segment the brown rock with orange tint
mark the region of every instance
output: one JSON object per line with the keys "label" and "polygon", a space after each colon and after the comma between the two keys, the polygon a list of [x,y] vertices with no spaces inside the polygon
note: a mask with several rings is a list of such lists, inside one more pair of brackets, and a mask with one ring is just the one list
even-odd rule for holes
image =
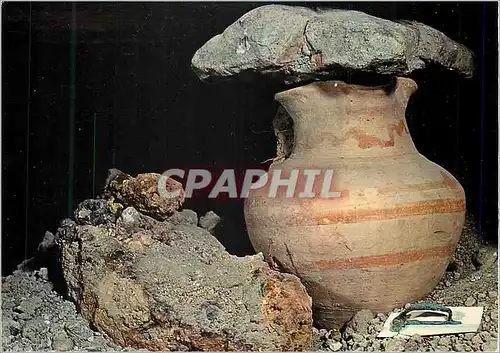
{"label": "brown rock with orange tint", "polygon": [[[159,220],[164,220],[170,216],[184,204],[184,192],[182,184],[171,178],[163,178],[160,174],[154,173],[146,173],[137,175],[135,178],[116,169],[111,169],[104,189],[104,196],[113,202],[117,202],[121,204],[125,207],[132,207],[145,214]],[[161,190],[172,192],[178,192],[178,196],[172,197],[166,197],[162,195]]]}
{"label": "brown rock with orange tint", "polygon": [[311,299],[297,277],[270,270],[261,255],[238,257],[229,254],[209,232],[192,224],[184,222],[159,222],[128,207],[122,212],[114,223],[110,224],[106,218],[89,216],[93,220],[105,219],[107,223],[79,224],[66,220],[58,231],[56,237],[61,250],[61,262],[70,297],[76,302],[83,316],[120,346],[157,351],[239,351],[243,350],[270,351],[310,350],[312,342],[312,318]]}

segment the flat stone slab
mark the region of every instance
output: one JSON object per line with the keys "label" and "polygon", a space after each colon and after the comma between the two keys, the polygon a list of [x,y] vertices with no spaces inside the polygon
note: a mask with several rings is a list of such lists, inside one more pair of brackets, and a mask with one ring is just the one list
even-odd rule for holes
{"label": "flat stone slab", "polygon": [[406,75],[416,70],[422,69],[431,64],[436,64],[469,77],[473,74],[474,65],[472,52],[464,46],[454,41],[439,31],[421,23],[404,21],[394,22],[376,17],[357,11],[335,10],[317,11],[303,7],[279,5],[265,5],[250,11],[228,27],[224,32],[212,38],[196,52],[192,60],[192,68],[202,80],[232,76],[247,72],[278,75],[288,82],[300,82],[318,78],[337,75],[350,70],[361,72],[392,75]]}

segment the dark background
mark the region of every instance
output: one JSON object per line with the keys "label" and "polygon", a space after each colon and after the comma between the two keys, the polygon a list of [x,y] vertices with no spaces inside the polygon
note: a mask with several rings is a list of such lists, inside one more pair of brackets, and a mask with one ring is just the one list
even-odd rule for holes
{"label": "dark background", "polygon": [[[2,90],[2,274],[7,274],[23,259],[32,255],[46,230],[55,231],[61,219],[70,215],[77,203],[98,193],[107,175],[107,168],[115,167],[134,175],[141,172],[162,172],[171,167],[244,168],[259,166],[260,162],[275,156],[275,139],[270,127],[277,107],[272,95],[282,87],[274,82],[263,80],[244,82],[240,80],[210,85],[199,81],[190,69],[190,60],[196,50],[246,12],[265,3],[76,3],[76,22],[72,21],[72,3],[3,3],[2,14]],[[392,20],[404,19],[420,21],[437,29],[470,48],[475,54],[477,65],[475,77],[470,81],[450,72],[432,69],[412,74],[420,87],[409,104],[407,115],[410,131],[420,152],[455,175],[466,190],[468,212],[475,217],[478,230],[488,239],[497,241],[497,169],[497,83],[497,3],[345,3],[294,3],[298,5],[354,9]],[[202,214],[211,208],[223,217],[224,243],[231,252],[241,254],[252,253],[245,231],[242,201],[192,199],[185,205]],[[74,70],[75,90],[71,91],[72,66]]]}

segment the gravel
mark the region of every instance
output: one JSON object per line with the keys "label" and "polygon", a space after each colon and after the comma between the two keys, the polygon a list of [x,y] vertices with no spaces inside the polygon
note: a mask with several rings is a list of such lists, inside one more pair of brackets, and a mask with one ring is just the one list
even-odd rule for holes
{"label": "gravel", "polygon": [[105,337],[90,328],[88,322],[79,315],[74,304],[66,300],[54,290],[54,286],[47,278],[47,268],[42,268],[37,271],[28,271],[16,270],[13,274],[2,279],[2,351],[27,351],[38,350],[43,351],[52,350],[65,351],[69,350],[92,351],[105,351],[121,349]]}
{"label": "gravel", "polygon": [[[461,352],[484,351],[497,352],[498,326],[498,269],[496,261],[496,247],[482,242],[474,230],[471,220],[467,219],[464,228],[461,239],[447,272],[435,289],[423,302],[431,302],[449,306],[484,306],[483,319],[477,333],[455,334],[424,337],[417,335],[411,337],[403,336],[380,339],[376,337],[380,331],[387,317],[387,313],[372,313],[366,310],[359,311],[343,329],[341,333],[323,330],[316,330],[316,350],[332,351],[342,344],[342,350],[367,351],[452,351]],[[482,257],[478,262],[478,255]]]}

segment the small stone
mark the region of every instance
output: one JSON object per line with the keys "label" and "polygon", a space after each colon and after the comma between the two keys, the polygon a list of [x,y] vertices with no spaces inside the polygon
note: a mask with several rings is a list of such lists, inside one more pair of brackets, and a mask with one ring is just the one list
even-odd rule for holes
{"label": "small stone", "polygon": [[450,347],[446,346],[438,346],[437,349],[437,351],[445,352],[450,351]]}
{"label": "small stone", "polygon": [[480,345],[484,342],[480,335],[475,335],[471,340],[472,344],[476,345]]}
{"label": "small stone", "polygon": [[41,267],[38,271],[38,276],[46,281],[48,281],[49,278],[48,273],[48,269],[45,267]]}
{"label": "small stone", "polygon": [[497,352],[499,351],[498,342],[496,339],[489,339],[488,341],[481,346],[482,350],[486,352]]}
{"label": "small stone", "polygon": [[411,340],[419,344],[423,343],[424,341],[423,337],[417,334],[416,334],[411,337]]}
{"label": "small stone", "polygon": [[472,297],[468,297],[465,302],[465,306],[471,307],[472,306],[475,304],[476,304],[476,300]]}
{"label": "small stone", "polygon": [[344,350],[347,350],[348,346],[347,342],[344,340],[341,341],[342,345],[342,349]]}
{"label": "small stone", "polygon": [[471,340],[475,335],[474,333],[467,333],[464,335],[464,339],[467,340]]}
{"label": "small stone", "polygon": [[451,343],[451,341],[449,337],[446,336],[444,337],[439,338],[438,345],[441,346],[449,346]]}
{"label": "small stone", "polygon": [[337,341],[333,341],[329,340],[327,344],[329,349],[334,352],[339,351],[342,347],[342,343],[341,343]]}
{"label": "small stone", "polygon": [[40,297],[34,297],[32,298],[23,300],[16,308],[21,314],[20,315],[20,319],[22,315],[24,319],[30,318],[40,306],[42,303],[42,301]]}
{"label": "small stone", "polygon": [[472,352],[473,350],[469,345],[465,345],[464,347],[464,351],[467,352]]}
{"label": "small stone", "polygon": [[74,212],[74,216],[75,220],[78,224],[85,225],[91,225],[96,226],[106,224],[112,224],[116,219],[114,212],[110,205],[105,200],[101,199],[89,200],[91,199],[83,201],[79,204]]}
{"label": "small stone", "polygon": [[361,310],[356,313],[351,320],[347,323],[346,330],[350,329],[360,335],[364,335],[368,334],[369,323],[375,316],[375,314],[369,310]]}
{"label": "small stone", "polygon": [[420,349],[419,344],[413,340],[408,340],[410,341],[406,342],[405,347],[404,345],[405,351],[419,351]]}
{"label": "small stone", "polygon": [[459,352],[464,351],[464,345],[462,343],[458,343],[458,342],[452,345],[453,350],[457,351]]}
{"label": "small stone", "polygon": [[9,320],[9,321],[7,324],[8,327],[11,334],[15,336],[21,332],[21,326],[19,322],[13,320]]}
{"label": "small stone", "polygon": [[330,330],[327,338],[332,340],[341,341],[342,337],[341,338],[341,333],[337,330]]}
{"label": "small stone", "polygon": [[167,221],[174,224],[186,224],[197,225],[198,223],[198,218],[197,213],[193,211],[188,209],[183,209],[181,212],[175,211],[173,215],[168,218]]}
{"label": "small stone", "polygon": [[368,344],[367,340],[363,337],[363,339],[356,342],[356,345],[360,348],[365,348],[369,345]]}
{"label": "small stone", "polygon": [[385,351],[394,352],[400,352],[404,351],[404,344],[401,340],[397,339],[389,339],[388,341],[383,343],[384,349]]}
{"label": "small stone", "polygon": [[17,319],[21,321],[25,321],[33,319],[32,318],[32,314],[26,312],[23,312],[19,313],[14,313],[17,314]]}
{"label": "small stone", "polygon": [[214,212],[210,211],[200,218],[199,222],[199,226],[204,229],[208,231],[212,234],[213,234],[215,229],[220,222],[221,218]]}
{"label": "small stone", "polygon": [[490,340],[491,336],[489,332],[485,331],[481,332],[480,331],[479,335],[484,342],[486,342],[489,338]]}
{"label": "small stone", "polygon": [[44,235],[44,237],[42,241],[38,246],[38,251],[40,252],[44,252],[50,249],[56,245],[55,238],[54,234],[49,231],[46,231]]}
{"label": "small stone", "polygon": [[387,315],[383,313],[378,313],[376,316],[380,321],[385,322],[387,319]]}
{"label": "small stone", "polygon": [[492,298],[498,298],[498,291],[489,291],[488,294],[489,297]]}
{"label": "small stone", "polygon": [[65,333],[59,333],[54,336],[52,344],[52,348],[57,351],[68,351],[73,349],[74,348],[74,344],[72,340],[67,337]]}
{"label": "small stone", "polygon": [[353,333],[351,336],[352,340],[356,343],[358,343],[364,341],[365,339],[363,335],[357,333]]}
{"label": "small stone", "polygon": [[484,293],[478,293],[477,296],[478,299],[484,299],[486,298],[486,294]]}
{"label": "small stone", "polygon": [[497,248],[492,246],[483,246],[475,253],[473,257],[473,261],[474,265],[478,268],[489,268],[493,266],[497,261],[498,257]]}
{"label": "small stone", "polygon": [[371,347],[372,347],[374,351],[380,351],[381,347],[381,342],[378,340],[376,340],[372,342]]}

